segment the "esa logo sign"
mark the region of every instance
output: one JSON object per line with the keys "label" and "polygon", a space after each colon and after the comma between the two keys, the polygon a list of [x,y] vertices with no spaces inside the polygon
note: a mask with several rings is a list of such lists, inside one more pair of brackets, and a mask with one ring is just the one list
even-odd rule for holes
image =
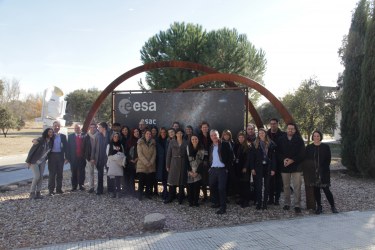
{"label": "esa logo sign", "polygon": [[156,102],[152,101],[153,102],[136,102],[132,103],[130,99],[125,98],[120,101],[118,107],[120,112],[125,115],[128,115],[132,110],[137,112],[140,111],[156,111]]}

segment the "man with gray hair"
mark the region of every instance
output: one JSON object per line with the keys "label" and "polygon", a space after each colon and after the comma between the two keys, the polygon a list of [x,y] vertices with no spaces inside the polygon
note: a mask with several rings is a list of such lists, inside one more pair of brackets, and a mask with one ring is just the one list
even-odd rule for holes
{"label": "man with gray hair", "polygon": [[68,143],[67,158],[70,163],[71,172],[72,174],[71,179],[72,187],[71,191],[76,191],[79,184],[79,190],[84,190],[85,171],[85,167],[86,163],[84,156],[84,146],[83,144],[84,136],[81,132],[81,125],[75,123],[74,129],[74,133],[68,135]]}
{"label": "man with gray hair", "polygon": [[54,190],[56,186],[56,193],[61,194],[63,193],[62,187],[63,173],[63,169],[64,165],[67,161],[66,157],[67,151],[67,139],[66,135],[60,133],[60,122],[58,121],[53,122],[54,140],[53,146],[51,151],[48,157],[48,163],[49,177],[48,182],[49,196],[55,195]]}
{"label": "man with gray hair", "polygon": [[234,158],[233,159],[234,155],[232,147],[230,147],[229,143],[224,143],[219,139],[219,135],[218,131],[214,129],[210,131],[210,137],[212,141],[212,144],[210,148],[209,160],[210,164],[209,177],[209,183],[211,195],[211,200],[213,203],[212,208],[221,208],[215,214],[226,214],[226,189],[228,174],[228,169],[233,162]]}

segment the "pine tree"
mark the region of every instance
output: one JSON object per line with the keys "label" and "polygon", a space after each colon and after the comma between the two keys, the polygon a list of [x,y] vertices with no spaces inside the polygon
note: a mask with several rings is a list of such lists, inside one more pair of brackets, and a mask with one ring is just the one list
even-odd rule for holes
{"label": "pine tree", "polygon": [[343,83],[342,101],[341,106],[342,118],[340,126],[341,128],[341,148],[342,163],[351,171],[358,172],[358,168],[356,164],[356,157],[354,143],[358,137],[358,108],[361,86],[361,67],[364,56],[364,44],[368,19],[368,4],[366,0],[361,0],[358,4],[352,18],[351,26],[347,38],[347,44],[343,46],[342,57],[345,68],[344,72]]}
{"label": "pine tree", "polygon": [[374,113],[375,107],[375,9],[373,7],[370,20],[367,29],[365,41],[365,55],[363,61],[362,68],[361,91],[359,103],[359,113],[358,117],[359,133],[356,143],[356,163],[358,168],[363,175],[374,178],[375,176],[375,117]]}

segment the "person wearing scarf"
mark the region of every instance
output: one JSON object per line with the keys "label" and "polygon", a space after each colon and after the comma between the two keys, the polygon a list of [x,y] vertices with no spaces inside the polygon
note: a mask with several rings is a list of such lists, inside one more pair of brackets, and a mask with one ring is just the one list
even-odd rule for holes
{"label": "person wearing scarf", "polygon": [[[275,150],[276,146],[273,141],[269,139],[265,129],[261,128],[258,131],[258,135],[255,141],[255,163],[251,167],[253,176],[255,176],[256,194],[256,199],[257,203],[256,208],[258,210],[263,209],[267,209],[267,202],[269,190],[269,183],[270,177],[275,174],[276,166]],[[264,191],[262,196],[263,184],[264,180]]]}
{"label": "person wearing scarf", "polygon": [[112,199],[116,197],[121,198],[121,178],[123,175],[123,164],[125,157],[123,146],[121,144],[120,139],[120,135],[118,132],[114,132],[111,139],[109,145],[108,143],[106,151],[108,158],[107,164],[108,170],[107,174],[111,183],[110,185],[114,188],[113,189],[110,195]]}

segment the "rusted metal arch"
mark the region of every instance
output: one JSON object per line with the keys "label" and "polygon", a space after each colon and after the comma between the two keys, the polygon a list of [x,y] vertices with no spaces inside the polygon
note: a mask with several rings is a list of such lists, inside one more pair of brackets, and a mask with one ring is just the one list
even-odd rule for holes
{"label": "rusted metal arch", "polygon": [[257,91],[267,98],[277,110],[281,115],[286,123],[293,122],[293,118],[285,107],[273,94],[260,84],[248,78],[239,75],[224,73],[212,73],[214,74],[209,74],[197,77],[187,81],[179,86],[180,89],[187,89],[199,84],[207,82],[216,81],[228,81],[237,82],[245,85]]}
{"label": "rusted metal arch", "polygon": [[[96,100],[92,106],[87,116],[83,125],[83,131],[87,131],[88,128],[93,118],[97,112],[100,106],[104,101],[107,96],[118,86],[123,82],[133,76],[143,72],[148,71],[155,69],[162,68],[180,68],[196,70],[202,72],[208,73],[209,74],[218,72],[214,69],[197,63],[188,62],[184,61],[160,61],[139,66],[128,71],[121,75],[109,84],[102,92]],[[257,126],[261,126],[262,122],[255,108],[249,100],[249,106],[250,112],[257,124]]]}

